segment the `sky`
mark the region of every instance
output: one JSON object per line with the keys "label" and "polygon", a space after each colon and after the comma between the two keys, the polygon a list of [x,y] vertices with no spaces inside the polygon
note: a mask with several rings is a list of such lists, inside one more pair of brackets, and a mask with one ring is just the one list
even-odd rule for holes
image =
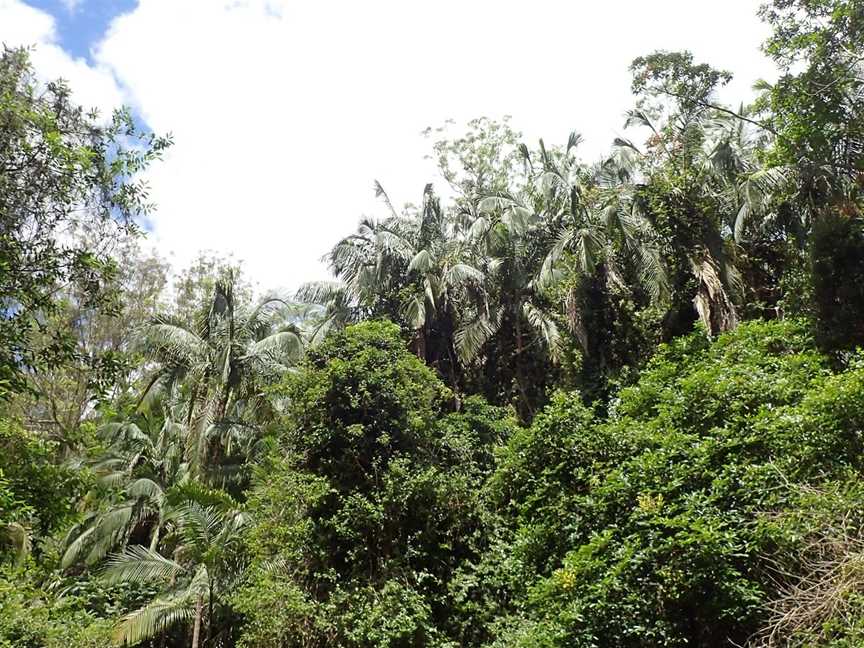
{"label": "sky", "polygon": [[34,46],[34,64],[42,77],[69,80],[77,102],[109,114],[113,107],[128,105],[140,121],[156,133],[173,135],[174,147],[147,173],[151,199],[159,206],[148,222],[148,241],[180,269],[203,250],[233,256],[261,289],[291,290],[304,281],[328,278],[321,257],[338,239],[352,231],[361,217],[383,214],[371,188],[378,179],[396,205],[419,201],[426,183],[444,184],[429,159],[430,143],[420,132],[453,119],[459,124],[480,116],[507,116],[528,142],[565,143],[572,129],[585,136],[580,155],[587,161],[596,161],[623,130],[624,112],[631,107],[628,67],[633,58],[657,49],[692,51],[697,60],[732,71],[736,77],[720,98],[733,105],[752,97],[752,83],[773,76],[773,66],[758,50],[768,31],[756,16],[759,0],[535,0],[531,2],[503,0],[121,0],[0,0],[0,43]]}

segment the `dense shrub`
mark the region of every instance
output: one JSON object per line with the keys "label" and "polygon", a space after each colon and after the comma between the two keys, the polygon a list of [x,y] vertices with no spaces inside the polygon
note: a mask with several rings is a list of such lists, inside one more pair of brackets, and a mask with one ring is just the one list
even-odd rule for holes
{"label": "dense shrub", "polygon": [[49,597],[32,583],[20,577],[16,578],[11,574],[0,574],[0,648],[103,648],[111,644],[111,621],[98,618],[85,610],[81,600],[73,596],[55,600]]}
{"label": "dense shrub", "polygon": [[[268,465],[261,469],[249,504],[259,517],[248,543],[256,559],[247,584],[235,600],[246,617],[246,646],[331,646],[724,646],[765,640],[771,631],[796,645],[853,645],[856,630],[836,615],[857,609],[856,598],[825,615],[819,628],[784,628],[776,619],[785,592],[798,588],[817,558],[806,553],[814,537],[836,537],[837,518],[852,526],[843,532],[864,540],[864,518],[854,512],[864,501],[857,479],[864,464],[864,367],[856,360],[843,373],[831,374],[829,359],[818,352],[805,322],[750,322],[712,342],[700,331],[663,346],[634,386],[622,389],[604,416],[589,409],[578,392],[558,393],[528,429],[513,425],[501,411],[469,398],[460,412],[447,412],[447,390],[403,347],[393,326],[370,323],[349,329],[310,354],[306,369],[283,389],[291,405]],[[838,561],[853,559],[854,542]]]}
{"label": "dense shrub", "polygon": [[864,304],[864,227],[860,218],[852,218],[846,215],[829,212],[820,217],[814,224],[810,251],[812,270],[811,278],[819,341],[829,351],[851,349],[864,344],[864,324],[860,315]]}
{"label": "dense shrub", "polygon": [[[795,533],[785,514],[795,510],[801,490],[830,487],[858,475],[864,464],[861,432],[864,427],[864,372],[859,368],[831,377],[802,324],[753,322],[709,344],[698,333],[662,348],[636,386],[622,390],[610,419],[596,422],[574,399],[559,395],[530,429],[514,435],[489,486],[515,528],[511,545],[526,586],[514,590],[515,612],[524,617],[500,637],[501,645],[547,646],[714,646],[743,645],[767,623],[766,604],[777,595],[783,572],[803,568],[793,558],[805,547],[804,532]],[[513,558],[507,558],[500,569],[513,570]]]}
{"label": "dense shrub", "polygon": [[[56,531],[74,514],[75,502],[85,491],[88,485],[88,474],[64,466],[58,462],[55,445],[24,429],[14,421],[0,419],[0,512],[0,526],[15,524],[26,530],[32,537],[45,537]],[[8,556],[9,544],[0,534],[0,560]]]}
{"label": "dense shrub", "polygon": [[260,470],[248,504],[258,520],[248,544],[256,559],[246,588],[237,596],[237,607],[247,616],[245,646],[372,646],[461,645],[471,623],[452,615],[448,582],[461,562],[475,558],[483,537],[479,485],[493,465],[492,449],[508,436],[511,424],[505,413],[476,398],[467,399],[461,412],[447,411],[451,400],[447,389],[419,359],[407,352],[395,325],[371,322],[349,328],[310,352],[303,371],[283,388],[290,406],[269,463]]}

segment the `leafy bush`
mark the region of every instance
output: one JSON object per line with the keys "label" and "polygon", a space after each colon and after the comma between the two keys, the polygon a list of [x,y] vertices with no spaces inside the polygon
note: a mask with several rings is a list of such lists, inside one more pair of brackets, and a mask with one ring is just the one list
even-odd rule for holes
{"label": "leafy bush", "polygon": [[623,390],[609,420],[595,422],[573,397],[558,396],[531,429],[514,435],[490,483],[490,494],[518,522],[512,536],[512,557],[500,565],[508,571],[517,560],[524,587],[515,589],[516,610],[525,618],[511,627],[502,645],[595,646],[723,646],[745,643],[765,622],[765,604],[777,595],[778,561],[801,553],[804,533],[793,533],[782,514],[795,509],[797,490],[845,481],[863,467],[864,373],[860,368],[832,377],[802,323],[754,321],[708,345],[700,333],[663,347],[635,386]]}
{"label": "leafy bush", "polygon": [[812,268],[812,288],[815,302],[817,327],[820,343],[828,350],[851,349],[864,343],[864,326],[860,315],[864,302],[864,228],[860,218],[851,218],[846,215],[830,212],[821,216],[814,224],[810,252]]}
{"label": "leafy bush", "polygon": [[[14,421],[0,419],[0,456],[3,460],[0,470],[0,530],[4,525],[15,524],[26,530],[28,535],[44,537],[59,529],[74,512],[75,502],[86,490],[88,477],[86,473],[68,468],[58,463],[54,445],[27,431]],[[0,560],[8,553],[9,545],[0,534]]]}
{"label": "leafy bush", "polygon": [[0,648],[104,648],[112,643],[111,621],[98,618],[86,611],[78,598],[70,597],[54,600],[23,578],[15,578],[9,573],[0,575]]}
{"label": "leafy bush", "polygon": [[479,484],[493,466],[493,447],[501,444],[512,426],[506,413],[475,398],[467,399],[461,412],[449,412],[450,394],[430,369],[407,351],[396,326],[383,323],[367,323],[348,328],[310,352],[304,371],[286,385],[283,392],[290,404],[278,444],[267,465],[261,468],[248,504],[258,520],[248,542],[255,559],[248,585],[236,598],[237,606],[248,618],[244,640],[247,646],[372,646],[461,645],[461,635],[472,631],[450,612],[448,581],[461,562],[476,558],[482,531]]}

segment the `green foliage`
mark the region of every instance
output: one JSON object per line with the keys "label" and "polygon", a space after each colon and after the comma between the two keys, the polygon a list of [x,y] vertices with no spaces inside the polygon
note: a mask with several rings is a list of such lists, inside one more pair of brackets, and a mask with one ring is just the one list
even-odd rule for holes
{"label": "green foliage", "polygon": [[860,314],[864,305],[864,221],[831,212],[822,216],[814,226],[810,251],[812,271],[812,287],[814,298],[817,333],[821,344],[829,351],[848,350],[864,344],[864,325],[861,320]]}
{"label": "green foliage", "polygon": [[249,545],[255,559],[248,585],[237,597],[237,606],[248,618],[246,645],[265,646],[333,645],[370,646],[459,645],[462,633],[469,632],[473,620],[454,618],[447,601],[449,579],[462,561],[477,557],[476,546],[481,528],[481,504],[476,486],[492,468],[493,448],[501,443],[513,426],[504,413],[472,397],[460,412],[447,412],[449,392],[426,366],[407,351],[395,325],[373,322],[350,327],[309,351],[305,370],[285,386],[289,404],[285,425],[270,461],[261,470],[248,504],[257,514]]}
{"label": "green foliage", "polygon": [[632,90],[635,95],[649,94],[654,95],[664,95],[680,103],[689,112],[704,106],[716,90],[730,81],[733,76],[729,72],[716,70],[705,64],[693,64],[693,55],[688,52],[656,52],[633,60],[631,67],[633,77]]}
{"label": "green foliage", "polygon": [[[26,388],[26,372],[55,366],[75,356],[74,338],[68,330],[56,329],[48,339],[38,340],[34,336],[45,329],[44,317],[56,310],[55,290],[69,282],[81,288],[85,305],[105,305],[104,283],[115,275],[116,267],[104,251],[110,243],[138,230],[133,218],[148,211],[146,186],[137,178],[171,141],[138,131],[128,111],[117,111],[107,125],[101,124],[95,111],[87,112],[70,101],[70,90],[61,82],[50,83],[43,91],[38,85],[26,50],[4,48],[0,60],[0,240],[0,400]],[[63,244],[58,234],[68,235],[83,231],[97,232],[97,245]]]}
{"label": "green foliage", "polygon": [[290,404],[289,415],[293,443],[304,448],[305,465],[334,479],[354,483],[371,479],[371,472],[390,459],[428,445],[433,440],[432,425],[449,395],[446,389],[420,360],[408,353],[396,327],[385,323],[368,323],[336,335],[308,352],[306,363],[311,370],[289,384],[286,394]]}
{"label": "green foliage", "polygon": [[766,622],[764,611],[785,571],[776,570],[776,560],[796,555],[807,544],[778,521],[795,509],[798,489],[838,483],[862,468],[860,427],[864,420],[864,375],[857,369],[832,377],[802,324],[788,323],[748,323],[709,346],[698,334],[661,348],[636,385],[623,390],[608,421],[595,421],[580,404],[560,395],[529,430],[514,435],[490,486],[511,519],[519,520],[511,545],[527,589],[527,616],[538,624],[518,645],[615,646],[718,646],[744,642]]}
{"label": "green foliage", "polygon": [[111,620],[101,619],[85,610],[80,599],[74,597],[57,599],[47,596],[31,583],[22,578],[16,578],[7,573],[0,573],[0,648],[68,648],[72,646],[84,648],[104,648],[112,643]]}
{"label": "green foliage", "polygon": [[196,304],[191,324],[182,317],[157,316],[144,327],[139,337],[140,349],[152,367],[138,405],[145,411],[161,409],[167,425],[182,425],[183,460],[192,476],[220,485],[244,479],[236,466],[252,453],[258,438],[258,422],[271,413],[271,404],[262,397],[263,386],[277,382],[302,354],[302,342],[297,326],[283,321],[278,308],[284,301],[270,296],[253,305],[243,301],[243,286],[236,282],[232,271],[228,268],[214,283],[203,304]]}
{"label": "green foliage", "polygon": [[778,63],[782,74],[775,84],[767,88],[761,104],[770,117],[778,136],[773,156],[780,164],[794,164],[801,170],[799,193],[817,205],[845,203],[859,192],[852,182],[862,166],[860,145],[864,136],[864,105],[861,92],[860,53],[864,44],[864,30],[860,4],[855,0],[773,0],[763,5],[760,15],[773,30],[763,49]]}
{"label": "green foliage", "polygon": [[[13,421],[0,419],[0,456],[4,457],[0,469],[0,526],[11,524],[20,525],[28,536],[40,538],[50,535],[64,526],[74,514],[76,503],[89,486],[88,474],[58,464],[55,445],[45,441],[36,435],[26,431]],[[5,557],[10,546],[0,535],[0,558]]]}
{"label": "green foliage", "polygon": [[192,626],[193,648],[197,648],[202,625],[205,644],[223,640],[219,621],[231,612],[224,607],[229,594],[236,585],[242,573],[245,560],[241,550],[240,534],[248,522],[248,516],[243,511],[190,503],[170,511],[170,526],[161,545],[164,555],[152,547],[131,544],[123,552],[110,556],[102,577],[108,584],[155,584],[159,594],[140,607],[125,614],[117,627],[115,635],[120,643],[134,645],[148,639],[165,635],[178,627]]}
{"label": "green foliage", "polygon": [[206,648],[597,647],[853,647],[864,639],[864,365],[860,313],[864,304],[862,14],[859,0],[769,0],[759,12],[772,32],[764,47],[781,71],[752,106],[726,107],[714,96],[732,77],[682,52],[655,51],[632,62],[634,104],[624,126],[646,140],[616,139],[607,157],[590,166],[579,159],[580,134],[570,132],[565,145],[529,147],[505,120],[471,120],[465,133],[429,129],[433,155],[450,190],[446,199],[427,183],[419,204],[397,209],[376,181],[385,217],[365,219],[326,256],[337,281],[303,285],[294,304],[272,296],[256,302],[236,263],[202,255],[173,282],[174,298],[165,303],[166,265],[139,253],[135,217],[149,210],[141,174],[170,142],[139,131],[126,111],[106,122],[72,104],[63,83],[39,84],[24,50],[4,50],[0,63],[0,403],[0,612],[0,648],[123,645]]}
{"label": "green foliage", "polygon": [[[134,384],[142,357],[135,351],[133,342],[138,329],[156,314],[167,279],[167,263],[153,252],[145,253],[137,237],[112,242],[112,261],[116,263],[116,271],[100,287],[111,308],[90,304],[86,290],[73,284],[58,287],[55,293],[55,308],[44,316],[43,330],[31,339],[37,344],[58,335],[68,335],[74,344],[74,357],[47,372],[31,372],[28,376],[30,390],[10,400],[8,404],[9,415],[22,421],[24,425],[59,443],[59,452],[67,457],[87,445],[94,409],[108,409],[121,404],[117,401],[133,398],[138,386]],[[102,245],[99,232],[75,236],[75,243],[84,247]]]}

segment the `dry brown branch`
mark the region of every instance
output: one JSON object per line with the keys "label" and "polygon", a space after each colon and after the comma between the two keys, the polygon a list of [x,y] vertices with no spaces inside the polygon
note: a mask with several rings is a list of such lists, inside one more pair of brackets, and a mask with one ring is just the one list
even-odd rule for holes
{"label": "dry brown branch", "polygon": [[[792,570],[769,556],[764,559],[772,571],[771,578],[778,594],[766,607],[768,623],[749,645],[755,648],[803,648],[831,638],[827,636],[829,625],[854,626],[862,614],[862,596],[864,592],[864,531],[854,511],[848,511],[837,518],[824,522],[804,541],[797,565]],[[802,486],[805,491],[819,492],[811,486]]]}

